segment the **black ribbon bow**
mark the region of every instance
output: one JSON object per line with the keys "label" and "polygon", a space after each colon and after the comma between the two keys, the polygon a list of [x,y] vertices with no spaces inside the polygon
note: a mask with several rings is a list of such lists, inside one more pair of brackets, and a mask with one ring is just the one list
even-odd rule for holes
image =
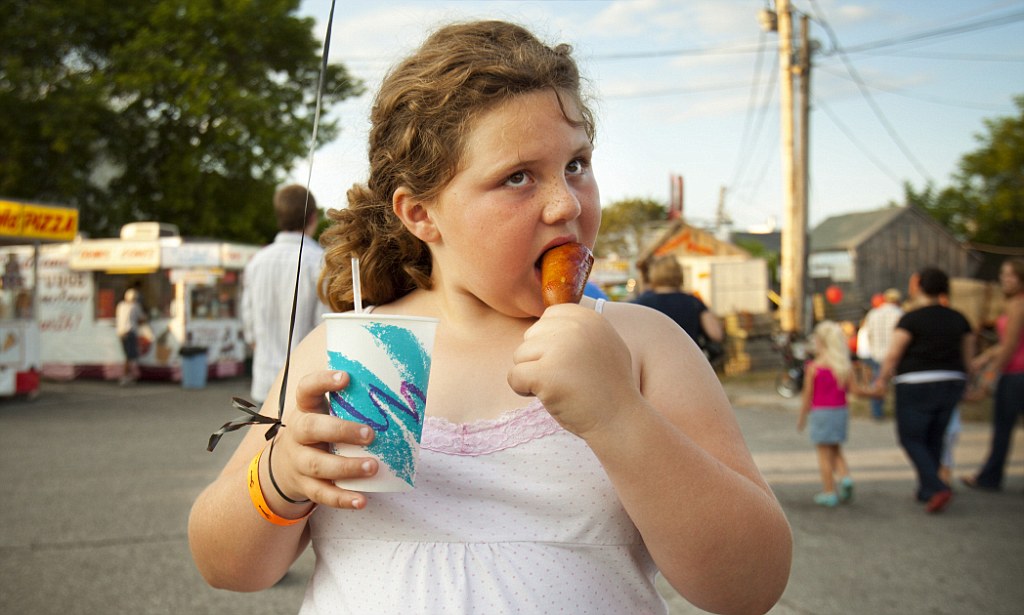
{"label": "black ribbon bow", "polygon": [[266,434],[266,439],[270,440],[276,435],[279,428],[284,427],[280,417],[276,418],[260,414],[258,405],[245,399],[237,397],[232,397],[232,406],[248,415],[240,417],[226,423],[216,432],[210,436],[207,450],[212,452],[215,448],[224,434],[247,426],[261,424],[271,425]]}

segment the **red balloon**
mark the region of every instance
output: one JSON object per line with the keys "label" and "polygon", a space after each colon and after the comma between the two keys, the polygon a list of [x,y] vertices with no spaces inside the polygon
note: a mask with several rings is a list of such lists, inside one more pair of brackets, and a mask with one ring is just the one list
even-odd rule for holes
{"label": "red balloon", "polygon": [[825,296],[827,301],[833,305],[838,303],[842,300],[843,296],[843,292],[841,288],[837,286],[833,285],[827,288],[825,292]]}
{"label": "red balloon", "polygon": [[872,296],[871,303],[872,307],[878,307],[885,302],[884,295],[881,293],[877,293]]}

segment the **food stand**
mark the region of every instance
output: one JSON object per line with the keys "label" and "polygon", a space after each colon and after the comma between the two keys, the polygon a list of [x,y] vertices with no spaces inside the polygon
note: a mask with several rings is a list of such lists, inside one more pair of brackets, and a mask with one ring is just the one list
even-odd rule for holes
{"label": "food stand", "polygon": [[115,308],[128,288],[137,288],[148,320],[140,329],[140,365],[142,379],[180,381],[182,377],[182,347],[205,348],[209,377],[220,378],[243,374],[247,354],[239,311],[241,270],[259,247],[215,241],[185,241],[173,225],[148,222],[125,224],[118,239],[77,239],[70,243],[43,247],[39,260],[40,354],[43,375],[52,379],[92,378],[113,379],[123,376],[124,356],[115,328]]}
{"label": "food stand", "polygon": [[3,272],[0,278],[0,396],[24,395],[33,396],[38,393],[41,367],[39,309],[38,291],[39,285],[39,254],[45,243],[69,241],[75,237],[78,227],[78,211],[73,208],[40,204],[0,198],[0,250],[4,251],[2,259]]}

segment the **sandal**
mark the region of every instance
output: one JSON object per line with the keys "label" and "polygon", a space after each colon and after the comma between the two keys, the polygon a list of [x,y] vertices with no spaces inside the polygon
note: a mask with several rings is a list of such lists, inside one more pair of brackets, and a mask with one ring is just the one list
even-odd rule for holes
{"label": "sandal", "polygon": [[833,492],[829,492],[827,493],[819,493],[814,496],[814,502],[819,505],[829,508],[833,508],[837,506],[839,502],[837,495]]}
{"label": "sandal", "polygon": [[854,480],[849,476],[845,476],[840,482],[838,495],[839,501],[844,503],[849,502],[853,499],[854,487]]}

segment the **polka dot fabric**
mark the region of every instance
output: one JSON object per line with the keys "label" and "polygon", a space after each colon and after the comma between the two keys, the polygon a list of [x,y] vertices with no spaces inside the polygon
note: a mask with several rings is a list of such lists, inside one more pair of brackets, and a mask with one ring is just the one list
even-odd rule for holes
{"label": "polka dot fabric", "polygon": [[416,490],[407,493],[371,494],[368,507],[361,511],[317,510],[310,522],[317,562],[302,607],[301,614],[471,614],[602,613],[665,614],[668,609],[654,587],[655,567],[637,531],[622,508],[596,457],[581,439],[561,429],[538,401],[494,420],[457,425],[432,416],[426,419]]}

